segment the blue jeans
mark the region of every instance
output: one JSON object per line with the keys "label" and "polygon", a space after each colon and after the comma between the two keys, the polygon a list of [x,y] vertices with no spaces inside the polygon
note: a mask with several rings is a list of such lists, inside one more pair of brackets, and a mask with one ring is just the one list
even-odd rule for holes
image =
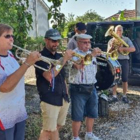
{"label": "blue jeans", "polygon": [[14,127],[7,129],[3,131],[0,129],[0,140],[24,140],[25,130],[25,121],[21,121],[23,122],[20,122],[16,124],[15,125]]}
{"label": "blue jeans", "polygon": [[95,88],[94,88],[92,93],[90,94],[81,94],[78,90],[74,85],[70,85],[69,88],[70,95],[71,99],[71,116],[73,121],[83,121],[84,117],[95,118],[99,117],[98,116],[98,96]]}

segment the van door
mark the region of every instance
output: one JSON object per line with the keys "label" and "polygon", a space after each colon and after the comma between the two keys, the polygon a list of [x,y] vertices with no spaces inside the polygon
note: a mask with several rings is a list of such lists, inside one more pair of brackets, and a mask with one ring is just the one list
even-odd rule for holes
{"label": "van door", "polygon": [[133,43],[136,49],[137,50],[133,53],[132,54],[132,73],[135,74],[140,74],[140,22],[139,21],[135,21],[137,22],[134,22],[133,37]]}

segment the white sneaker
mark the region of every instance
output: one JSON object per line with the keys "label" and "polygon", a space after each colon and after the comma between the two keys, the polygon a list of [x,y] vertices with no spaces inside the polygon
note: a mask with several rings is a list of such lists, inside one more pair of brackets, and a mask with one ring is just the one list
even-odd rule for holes
{"label": "white sneaker", "polygon": [[89,137],[88,135],[85,135],[85,140],[100,140],[98,137],[93,134],[91,134],[93,135]]}

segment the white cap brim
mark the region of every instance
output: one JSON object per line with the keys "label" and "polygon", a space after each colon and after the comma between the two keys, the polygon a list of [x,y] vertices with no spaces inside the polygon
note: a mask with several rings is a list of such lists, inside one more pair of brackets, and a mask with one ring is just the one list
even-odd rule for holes
{"label": "white cap brim", "polygon": [[91,35],[85,34],[77,34],[79,35],[75,35],[76,39],[91,39],[93,37]]}

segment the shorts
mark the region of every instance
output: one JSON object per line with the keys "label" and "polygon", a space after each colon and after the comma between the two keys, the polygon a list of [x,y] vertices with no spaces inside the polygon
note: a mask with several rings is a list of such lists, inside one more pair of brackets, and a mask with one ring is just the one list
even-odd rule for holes
{"label": "shorts", "polygon": [[54,131],[56,130],[58,125],[61,126],[63,126],[65,123],[68,110],[69,106],[69,103],[64,100],[63,101],[63,106],[57,106],[46,103],[42,101],[40,105],[41,107],[42,112],[43,124],[43,128],[41,129],[49,131]]}
{"label": "shorts", "polygon": [[122,82],[128,82],[129,68],[129,60],[128,59],[124,59],[122,60],[118,60],[121,66],[122,72],[121,79],[122,77]]}
{"label": "shorts", "polygon": [[82,120],[86,117],[93,118],[97,118],[98,116],[98,97],[95,87],[93,90],[92,94],[81,94],[75,91],[77,90],[73,89],[74,88],[76,88],[72,85],[71,84],[69,88],[71,99],[71,116],[73,121],[84,121]]}
{"label": "shorts", "polygon": [[20,122],[16,124],[15,125],[14,127],[4,130],[4,131],[0,129],[0,140],[24,140],[25,138],[24,139],[25,133],[25,121],[21,121],[23,122]]}

